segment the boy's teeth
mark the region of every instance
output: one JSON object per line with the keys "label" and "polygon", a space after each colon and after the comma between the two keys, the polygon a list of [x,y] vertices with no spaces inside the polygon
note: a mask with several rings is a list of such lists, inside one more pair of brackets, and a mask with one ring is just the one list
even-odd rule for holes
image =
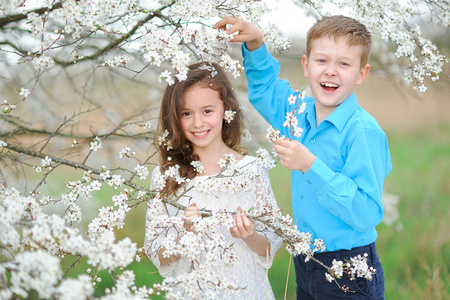
{"label": "boy's teeth", "polygon": [[338,87],[338,85],[331,83],[322,83],[323,86],[328,87]]}

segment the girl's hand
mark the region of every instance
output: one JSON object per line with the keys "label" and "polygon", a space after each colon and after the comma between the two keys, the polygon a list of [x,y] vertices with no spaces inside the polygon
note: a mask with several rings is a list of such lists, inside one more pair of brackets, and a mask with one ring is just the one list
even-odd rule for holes
{"label": "girl's hand", "polygon": [[238,207],[238,210],[235,216],[235,222],[236,226],[231,228],[230,227],[230,232],[233,238],[239,238],[245,240],[255,235],[256,231],[255,232],[254,224],[251,219],[248,218],[245,213],[241,208],[242,207]]}
{"label": "girl's hand", "polygon": [[197,208],[195,203],[191,203],[186,209],[183,215],[185,229],[188,231],[192,231],[193,230],[193,226],[192,221],[201,216],[199,209]]}

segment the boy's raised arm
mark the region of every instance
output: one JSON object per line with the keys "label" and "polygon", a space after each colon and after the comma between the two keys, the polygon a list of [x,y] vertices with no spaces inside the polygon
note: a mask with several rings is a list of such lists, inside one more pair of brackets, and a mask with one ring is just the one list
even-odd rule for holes
{"label": "boy's raised arm", "polygon": [[[226,33],[230,35],[234,33],[239,33],[236,35],[234,35],[232,41],[235,42],[246,42],[246,47],[249,51],[253,51],[257,49],[262,46],[264,42],[262,32],[254,23],[246,22],[240,19],[232,17],[225,17],[212,26],[215,29],[221,29],[226,31]],[[227,30],[226,25],[232,25]]]}

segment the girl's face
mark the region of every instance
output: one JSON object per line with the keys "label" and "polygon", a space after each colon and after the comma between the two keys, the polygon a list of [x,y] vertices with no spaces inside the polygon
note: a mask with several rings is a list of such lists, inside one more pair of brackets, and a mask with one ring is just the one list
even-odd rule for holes
{"label": "girl's face", "polygon": [[185,91],[182,103],[182,108],[180,120],[182,130],[185,137],[192,142],[194,152],[205,151],[217,151],[224,143],[222,137],[222,130],[224,115],[224,105],[218,92],[212,89],[203,87],[197,84]]}

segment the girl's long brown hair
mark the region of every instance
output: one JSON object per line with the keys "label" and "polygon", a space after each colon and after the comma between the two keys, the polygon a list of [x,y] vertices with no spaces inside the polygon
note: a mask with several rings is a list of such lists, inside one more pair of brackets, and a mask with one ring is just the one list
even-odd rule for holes
{"label": "girl's long brown hair", "polygon": [[[163,174],[171,165],[179,165],[180,176],[186,178],[192,179],[197,175],[190,163],[195,160],[199,160],[198,156],[193,152],[193,148],[191,143],[183,134],[180,123],[183,96],[186,91],[195,85],[200,85],[201,87],[210,88],[218,92],[226,110],[231,110],[236,112],[233,120],[229,123],[224,120],[222,130],[222,138],[226,145],[234,150],[244,152],[239,148],[243,124],[242,116],[239,105],[230,82],[226,75],[224,70],[218,65],[214,63],[202,62],[190,65],[186,80],[180,81],[176,78],[175,83],[166,87],[161,104],[158,129],[158,135],[162,136],[166,129],[169,133],[166,139],[167,142],[160,145],[158,139],[155,139],[155,147],[160,151],[160,162]],[[162,191],[162,195],[167,197],[175,194],[180,185],[176,181],[168,179],[166,185]]]}

